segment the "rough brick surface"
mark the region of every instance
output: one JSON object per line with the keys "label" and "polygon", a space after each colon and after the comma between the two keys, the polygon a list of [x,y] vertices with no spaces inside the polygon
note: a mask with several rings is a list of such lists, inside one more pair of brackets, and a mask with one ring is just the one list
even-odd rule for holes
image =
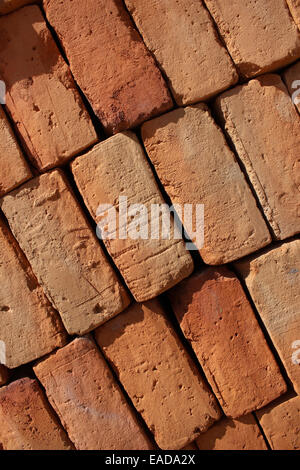
{"label": "rough brick surface", "polygon": [[293,102],[297,108],[300,113],[300,61],[297,62],[297,63],[291,66],[287,69],[286,70],[283,75],[285,83],[289,92]]}
{"label": "rough brick surface", "polygon": [[0,362],[12,368],[31,361],[44,355],[56,348],[64,345],[66,340],[65,333],[58,315],[50,305],[36,279],[26,259],[2,220],[0,220],[0,283],[1,287],[0,296]]}
{"label": "rough brick surface", "polygon": [[207,431],[197,439],[197,445],[200,450],[267,450],[267,446],[253,415],[251,414],[236,419],[225,418],[216,423]]}
{"label": "rough brick surface", "polygon": [[0,77],[6,84],[7,90],[6,99],[7,109],[15,122],[25,147],[35,166],[43,170],[62,164],[71,157],[97,141],[97,136],[75,85],[68,67],[61,56],[57,47],[47,27],[39,7],[35,6],[28,6],[0,19],[1,40],[0,61]]}
{"label": "rough brick surface", "polygon": [[204,0],[214,19],[225,42],[228,50],[242,76],[249,77],[277,69],[294,61],[300,56],[300,34],[291,16],[285,0],[276,0],[276,7],[273,0],[246,0],[242,2],[238,0]]}
{"label": "rough brick surface", "polygon": [[26,378],[12,383],[6,387],[0,388],[0,441],[5,450],[69,450],[73,447],[67,436],[50,407],[37,381]]}
{"label": "rough brick surface", "polygon": [[63,173],[57,169],[51,172],[31,180],[20,188],[7,195],[3,198],[1,206],[8,220],[14,234],[32,266],[34,272],[47,295],[59,312],[66,328],[70,334],[83,334],[92,329],[124,309],[129,302],[126,294],[104,254],[93,231],[82,212],[73,194]]}
{"label": "rough brick surface", "polygon": [[226,128],[245,167],[251,182],[259,199],[260,203],[277,239],[284,239],[300,231],[300,194],[299,190],[300,178],[299,164],[300,126],[299,116],[281,79],[276,75],[266,75],[222,94],[216,101],[218,111],[222,113]]}
{"label": "rough brick surface", "polygon": [[181,0],[174,2],[167,0],[124,0],[149,50],[153,53],[161,68],[167,76],[173,95],[178,105],[188,104],[207,99],[217,93],[227,88],[239,79],[234,66],[226,50],[222,45],[218,37],[209,14],[201,2],[195,2],[191,0]]}
{"label": "rough brick surface", "polygon": [[299,269],[300,263],[300,240],[296,240],[284,244],[274,249],[269,250],[259,256],[254,256],[235,265],[239,272],[244,278],[250,294],[264,323],[289,376],[297,392],[300,393],[300,366],[297,362],[300,362],[300,297],[299,293],[300,277]]}
{"label": "rough brick surface", "polygon": [[298,25],[298,26],[300,30],[300,0],[286,0],[289,7],[291,13],[296,24]]}
{"label": "rough brick surface", "polygon": [[0,106],[0,196],[3,196],[7,192],[19,185],[31,177],[31,172],[24,158],[1,105]]}
{"label": "rough brick surface", "polygon": [[210,384],[226,415],[235,418],[246,414],[267,404],[286,391],[286,387],[277,365],[269,348],[239,281],[234,274],[225,268],[210,268],[194,275],[171,291],[169,295],[172,306],[185,336],[191,344]]}
{"label": "rough brick surface", "polygon": [[4,366],[0,364],[0,386],[4,385],[8,380],[9,376],[9,370]]}
{"label": "rough brick surface", "polygon": [[256,413],[260,423],[270,445],[273,450],[300,450],[300,397],[298,396],[285,401],[281,401],[277,404],[274,403]]}
{"label": "rough brick surface", "polygon": [[39,3],[42,1],[40,0],[0,0],[0,15],[3,15],[11,12],[23,6],[34,3]]}
{"label": "rough brick surface", "polygon": [[136,126],[150,117],[166,111],[172,107],[172,102],[161,74],[149,52],[148,52],[124,7],[122,0],[70,0],[44,0],[45,10],[50,23],[55,29],[65,49],[73,75],[108,133],[113,133]]}
{"label": "rough brick surface", "polygon": [[150,450],[152,446],[138,423],[132,410],[122,394],[109,369],[103,357],[93,342],[87,338],[79,338],[38,364],[34,369],[36,374],[46,390],[47,396],[60,418],[77,450]]}
{"label": "rough brick surface", "polygon": [[212,119],[205,104],[195,106],[173,111],[163,116],[147,122],[142,126],[142,136],[146,149],[160,179],[173,203],[182,205],[189,203],[194,205],[194,211],[197,204],[204,204],[204,246],[199,250],[205,262],[209,264],[221,264],[234,260],[259,249],[270,242],[270,235],[255,200],[237,163],[233,154],[228,147],[222,133]]}
{"label": "rough brick surface", "polygon": [[[153,174],[136,136],[131,132],[125,132],[112,137],[96,146],[87,154],[76,159],[72,164],[72,169],[76,182],[90,212],[97,222],[101,221],[101,216],[97,217],[97,210],[100,204],[111,204],[119,211],[119,196],[127,196],[128,207],[134,204],[144,204],[148,212],[148,221],[150,220],[151,204],[163,204],[164,200],[159,190]],[[109,252],[120,271],[133,295],[138,302],[147,300],[158,295],[189,275],[193,269],[193,262],[181,239],[152,239],[150,226],[147,235],[149,239],[132,239],[131,234],[131,223],[135,224],[136,220],[130,221],[129,216],[127,222],[128,226],[127,239],[121,239],[119,228],[119,217],[117,217],[117,231],[115,240],[107,237],[104,241]],[[140,225],[145,226],[146,219]],[[121,221],[121,227],[125,226]],[[151,222],[155,219],[153,215]]]}
{"label": "rough brick surface", "polygon": [[123,313],[111,321],[96,330],[96,340],[113,366],[120,380],[135,406],[152,432],[159,447],[163,449],[179,449],[195,439],[199,434],[207,429],[219,416],[219,411],[213,397],[206,387],[194,364],[188,356],[169,322],[157,299],[141,304],[134,304]]}

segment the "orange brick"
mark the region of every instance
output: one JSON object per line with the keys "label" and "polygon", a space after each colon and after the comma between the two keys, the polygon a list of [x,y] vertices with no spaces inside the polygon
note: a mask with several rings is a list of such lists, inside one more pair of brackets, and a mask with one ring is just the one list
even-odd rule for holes
{"label": "orange brick", "polygon": [[122,0],[69,0],[44,0],[44,5],[49,22],[55,29],[62,43],[68,57],[73,75],[108,133],[115,133],[136,126],[150,117],[166,111],[172,107],[172,102],[160,72],[134,26],[125,8]]}
{"label": "orange brick", "polygon": [[78,92],[69,69],[61,56],[57,47],[47,27],[39,7],[35,6],[28,6],[0,19],[1,38],[0,63],[0,77],[5,83],[7,88],[6,101],[7,109],[15,122],[27,152],[33,163],[39,170],[45,170],[61,164],[97,141],[96,133]]}
{"label": "orange brick", "polygon": [[287,69],[286,69],[283,75],[286,85],[291,97],[293,102],[297,108],[300,113],[300,61],[299,61]]}
{"label": "orange brick", "polygon": [[8,369],[4,366],[0,364],[0,386],[5,385],[3,384],[7,383],[9,377],[9,373]]}
{"label": "orange brick", "polygon": [[295,22],[298,26],[299,30],[300,28],[300,0],[286,0],[289,7],[291,13]]}
{"label": "orange brick", "polygon": [[79,338],[42,361],[34,367],[35,373],[45,388],[50,402],[59,416],[77,450],[150,450],[152,446],[137,421],[134,414],[115,381],[104,359],[92,341],[87,338]]}
{"label": "orange brick", "polygon": [[23,6],[34,3],[40,3],[41,0],[0,0],[0,15],[8,14],[9,13]]}
{"label": "orange brick", "polygon": [[233,273],[225,268],[210,268],[194,275],[172,290],[169,295],[172,306],[184,334],[192,346],[210,384],[226,415],[235,418],[262,407],[282,394],[286,391],[286,386],[253,312],[240,283]]}
{"label": "orange brick", "polygon": [[213,396],[208,390],[202,378],[184,349],[161,307],[156,299],[143,304],[134,304],[123,313],[96,330],[95,335],[98,343],[111,363],[121,382],[136,408],[141,414],[149,428],[153,433],[156,441],[161,449],[180,449],[198,437],[199,433],[204,431],[220,416],[218,408]]}
{"label": "orange brick", "polygon": [[58,169],[31,180],[20,188],[3,197],[1,206],[9,222],[14,234],[32,266],[33,270],[46,294],[60,314],[67,330],[71,334],[83,334],[95,328],[100,324],[121,311],[128,305],[129,300],[113,269],[106,258],[100,245],[71,190],[63,173]]}

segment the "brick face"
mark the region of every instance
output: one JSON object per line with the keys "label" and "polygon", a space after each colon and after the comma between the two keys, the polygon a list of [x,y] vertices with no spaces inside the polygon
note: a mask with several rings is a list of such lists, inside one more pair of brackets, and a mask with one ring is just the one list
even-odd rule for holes
{"label": "brick face", "polygon": [[220,415],[214,399],[204,383],[196,368],[182,346],[157,299],[141,304],[134,304],[122,314],[96,330],[96,340],[113,366],[120,380],[136,408],[140,412],[149,428],[153,433],[156,441],[161,449],[179,449],[195,439],[200,433],[205,431]]}
{"label": "brick face", "polygon": [[14,234],[32,266],[34,272],[47,295],[59,312],[66,328],[70,334],[83,334],[92,329],[124,309],[129,303],[127,295],[118,280],[116,275],[105,256],[94,234],[73,194],[63,173],[58,169],[30,181],[17,190],[5,196],[2,202],[2,208],[9,222]]}
{"label": "brick face", "polygon": [[291,13],[295,22],[298,26],[299,30],[300,28],[300,1],[298,0],[286,0],[289,7]]}
{"label": "brick face", "polygon": [[0,15],[8,14],[9,13],[19,8],[29,4],[35,3],[39,3],[42,1],[40,0],[0,0]]}

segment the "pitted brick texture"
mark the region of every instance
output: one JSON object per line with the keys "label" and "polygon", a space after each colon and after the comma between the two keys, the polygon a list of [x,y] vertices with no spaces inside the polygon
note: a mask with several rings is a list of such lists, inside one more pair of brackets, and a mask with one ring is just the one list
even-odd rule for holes
{"label": "pitted brick texture", "polygon": [[286,0],[289,7],[291,13],[295,22],[298,26],[299,30],[300,28],[300,1],[298,0]]}

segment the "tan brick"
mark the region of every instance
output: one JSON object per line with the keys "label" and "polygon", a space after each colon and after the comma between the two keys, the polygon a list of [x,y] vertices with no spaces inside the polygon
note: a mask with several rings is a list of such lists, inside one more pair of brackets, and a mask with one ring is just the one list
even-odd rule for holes
{"label": "tan brick", "polygon": [[7,192],[13,189],[27,180],[32,176],[31,172],[24,158],[4,112],[0,105],[0,196],[3,196]]}
{"label": "tan brick", "polygon": [[[163,204],[164,200],[159,190],[153,174],[136,136],[131,132],[124,132],[112,137],[96,146],[85,155],[76,159],[72,164],[72,169],[77,185],[92,216],[98,223],[102,220],[104,214],[97,216],[97,210],[100,204],[109,204],[113,206],[119,211],[119,196],[127,197],[128,207],[134,204],[144,204],[148,212],[148,222],[150,217],[152,204]],[[154,297],[171,287],[191,273],[193,269],[193,261],[182,240],[173,238],[164,240],[160,235],[158,239],[151,239],[150,222],[148,226],[148,239],[132,239],[132,228],[137,222],[137,216],[130,220],[130,210],[128,210],[127,230],[127,238],[123,240],[119,228],[119,217],[117,217],[117,231],[110,228],[116,239],[108,238],[104,239],[107,248],[130,290],[137,301],[141,302]],[[145,218],[141,223],[141,227],[137,231],[139,236],[147,226]],[[120,227],[124,228],[122,221]]]}
{"label": "tan brick", "polygon": [[2,386],[6,384],[8,380],[9,376],[9,370],[4,366],[0,364],[0,386]]}
{"label": "tan brick", "polygon": [[277,403],[273,403],[256,413],[260,423],[270,445],[273,450],[300,450],[300,397],[298,396],[285,401],[281,400]]}
{"label": "tan brick", "polygon": [[160,302],[156,299],[143,304],[135,304],[130,307],[122,314],[96,330],[95,336],[98,343],[111,363],[121,382],[136,408],[141,414],[149,428],[153,433],[156,441],[161,449],[180,449],[197,438],[199,433],[205,431],[214,421],[220,417],[219,411],[213,396],[208,390],[196,367],[187,354],[163,311]]}
{"label": "tan brick", "polygon": [[8,220],[14,234],[32,266],[33,270],[51,302],[60,313],[65,326],[70,334],[84,334],[124,309],[129,303],[128,297],[99,245],[98,241],[73,194],[63,173],[58,169],[31,180],[20,188],[3,197],[1,206]]}
{"label": "tan brick", "polygon": [[284,239],[300,231],[300,196],[299,187],[300,183],[299,158],[298,150],[300,142],[300,123],[299,116],[281,79],[276,75],[266,75],[223,94],[218,98],[216,103],[218,111],[222,113],[226,128],[234,144],[238,154],[247,172],[261,205],[277,239]]}
{"label": "tan brick", "polygon": [[69,69],[61,56],[57,47],[47,27],[41,12],[38,6],[28,6],[0,19],[1,38],[0,63],[0,76],[7,86],[6,102],[7,108],[16,125],[28,154],[35,166],[41,170],[48,169],[61,164],[97,141],[96,133],[78,92]]}
{"label": "tan brick", "polygon": [[134,413],[121,392],[100,352],[91,340],[86,337],[76,339],[70,344],[44,360],[34,367],[34,371],[45,388],[50,402],[58,414],[72,441],[78,450],[150,450],[152,446],[136,419]]}
{"label": "tan brick", "polygon": [[62,43],[68,57],[73,75],[108,133],[114,133],[136,126],[147,119],[171,108],[172,102],[164,81],[159,70],[135,28],[125,8],[122,0],[69,0],[44,0],[44,5],[48,20],[56,31]]}
{"label": "tan brick", "polygon": [[0,301],[0,362],[11,368],[14,368],[38,358],[65,344],[66,336],[58,314],[54,311],[38,283],[27,261],[8,229],[0,218],[0,282],[1,286]]}
{"label": "tan brick", "polygon": [[9,13],[19,8],[29,4],[35,3],[39,3],[42,1],[40,0],[0,0],[0,15],[8,14]]}
{"label": "tan brick", "polygon": [[227,48],[239,71],[243,76],[249,77],[278,69],[296,60],[300,55],[300,34],[292,19],[285,0],[276,0],[276,8],[273,0],[246,0],[242,2],[238,0],[204,0],[216,23],[221,34],[226,44]]}
{"label": "tan brick", "polygon": [[297,63],[291,66],[287,69],[286,70],[283,75],[285,83],[289,92],[293,102],[297,108],[300,113],[300,61],[297,62]]}
{"label": "tan brick", "polygon": [[[204,204],[204,243],[203,247],[190,235],[200,252],[203,259],[207,264],[221,264],[226,263],[252,252],[268,244],[271,240],[268,230],[254,198],[238,165],[233,154],[227,145],[224,136],[213,120],[205,104],[195,106],[173,111],[163,116],[147,122],[142,127],[142,136],[146,149],[159,177],[173,204],[193,204],[195,209],[197,204]],[[184,228],[189,232],[188,227]]]}
{"label": "tan brick", "polygon": [[282,361],[296,391],[300,394],[300,365],[296,363],[300,361],[300,298],[299,294],[300,276],[299,270],[300,262],[300,240],[295,240],[264,252],[258,256],[254,256],[235,264],[236,268],[244,278],[251,297]]}
{"label": "tan brick", "polygon": [[0,389],[0,441],[5,450],[71,450],[73,447],[65,432],[59,423],[48,403],[37,381],[25,378],[16,381],[7,386]]}
{"label": "tan brick", "polygon": [[226,415],[235,418],[262,407],[286,391],[286,386],[253,312],[240,283],[236,276],[226,268],[210,268],[194,275],[171,291],[169,297],[174,311],[185,336],[191,344],[209,382]]}
{"label": "tan brick", "polygon": [[300,29],[300,0],[286,0],[293,18],[299,29]]}
{"label": "tan brick", "polygon": [[154,55],[159,65],[166,75],[174,97],[178,105],[188,104],[207,99],[237,82],[238,76],[231,59],[218,37],[209,14],[202,3],[191,0],[180,0],[173,2],[166,0],[124,0],[148,48]]}

